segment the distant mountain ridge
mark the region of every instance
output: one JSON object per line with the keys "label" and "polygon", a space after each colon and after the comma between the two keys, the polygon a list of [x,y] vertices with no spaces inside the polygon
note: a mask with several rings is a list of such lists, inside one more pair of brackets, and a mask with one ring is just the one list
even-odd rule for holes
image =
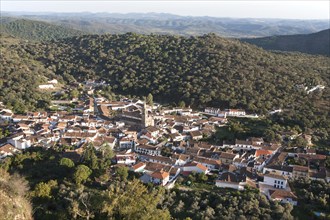
{"label": "distant mountain ridge", "polygon": [[30,40],[39,41],[56,40],[69,37],[78,36],[84,34],[84,32],[49,23],[41,21],[30,20],[26,19],[19,19],[8,17],[2,17],[0,27],[0,33],[9,35],[23,39]]}
{"label": "distant mountain ridge", "polygon": [[205,17],[182,16],[164,13],[130,13],[126,14],[110,13],[50,13],[14,12],[2,12],[3,16],[25,18],[43,21],[93,34],[120,34],[130,32],[145,34],[171,34],[187,36],[192,35],[201,35],[209,33],[215,33],[223,37],[241,38],[262,37],[277,35],[306,34],[316,32],[328,28],[329,24],[327,20],[299,20],[277,19],[231,18]]}
{"label": "distant mountain ridge", "polygon": [[251,39],[241,39],[242,41],[253,44],[267,50],[293,51],[311,54],[316,54],[330,56],[330,28],[319,32],[310,34],[292,35],[273,36],[269,37]]}

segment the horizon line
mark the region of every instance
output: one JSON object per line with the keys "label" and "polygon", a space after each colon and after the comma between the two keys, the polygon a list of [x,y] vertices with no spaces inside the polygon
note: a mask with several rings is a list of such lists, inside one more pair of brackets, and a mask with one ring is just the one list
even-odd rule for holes
{"label": "horizon line", "polygon": [[[120,12],[108,12],[104,11],[96,12],[89,11],[73,12],[75,11],[69,12],[49,11],[14,11],[2,10],[0,9],[1,14],[2,13],[29,13],[33,15],[34,13],[43,14],[50,14],[48,13],[57,14],[87,14],[85,13],[94,14],[116,14],[120,15],[139,14],[164,14],[176,16],[181,17],[205,18],[214,18],[219,19],[223,18],[230,19],[259,19],[276,20],[280,20],[278,19],[285,20],[300,20],[304,21],[309,20],[328,20],[330,25],[330,20],[326,18],[284,18],[278,17],[274,18],[268,17],[231,17],[225,16],[227,17],[221,17],[205,15],[196,15],[198,16],[190,15],[181,15],[168,12],[128,12],[124,13]],[[20,16],[25,15],[23,14],[21,15],[17,15]],[[164,18],[167,19],[169,18]]]}

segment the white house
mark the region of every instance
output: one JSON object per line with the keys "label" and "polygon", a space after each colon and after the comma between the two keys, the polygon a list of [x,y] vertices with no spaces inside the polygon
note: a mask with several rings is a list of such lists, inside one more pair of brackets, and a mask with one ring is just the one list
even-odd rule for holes
{"label": "white house", "polygon": [[146,167],[146,163],[140,162],[136,164],[131,167],[131,170],[135,172],[143,172],[145,167]]}
{"label": "white house", "polygon": [[46,83],[53,84],[57,84],[59,82],[55,79],[51,79],[53,80],[50,80]]}
{"label": "white house", "polygon": [[116,158],[116,162],[119,164],[131,165],[136,163],[136,155],[133,153],[129,153],[125,154],[117,154],[115,158]]}
{"label": "white house", "polygon": [[231,188],[237,190],[244,190],[245,183],[243,182],[236,182],[226,181],[220,180],[216,180],[215,186],[216,185],[217,187],[224,188]]}
{"label": "white house", "polygon": [[14,149],[16,148],[12,145],[10,144],[6,144],[2,146],[0,146],[0,159],[4,158],[8,156],[12,156],[17,152],[20,150]]}
{"label": "white house", "polygon": [[150,126],[145,129],[148,134],[149,132],[151,136],[155,138],[157,138],[159,134],[160,130],[157,128],[153,126]]}
{"label": "white house", "polygon": [[194,162],[186,164],[182,168],[183,172],[187,172],[187,173],[191,172],[202,173],[208,173],[208,168],[203,165],[199,163]]}
{"label": "white house", "polygon": [[151,173],[145,173],[140,179],[141,181],[145,183],[149,183],[150,182],[158,185],[165,186],[169,181],[170,176],[168,172],[162,170],[158,170]]}
{"label": "white house", "polygon": [[37,86],[40,88],[38,89],[51,89],[55,88],[53,84],[45,84]]}
{"label": "white house", "polygon": [[[245,184],[246,186],[245,178],[240,178],[237,174],[230,172],[226,172],[222,173],[218,180],[217,179],[215,184],[217,187],[224,188],[231,188],[237,190],[244,190]],[[242,180],[244,179],[244,181]]]}
{"label": "white house", "polygon": [[206,107],[204,111],[206,113],[214,115],[218,115],[221,111],[220,108]]}
{"label": "white house", "polygon": [[290,191],[277,189],[275,190],[269,190],[267,197],[271,200],[280,202],[281,203],[289,203],[296,207],[297,203],[297,197]]}
{"label": "white house", "polygon": [[194,157],[193,161],[201,164],[206,167],[210,170],[217,170],[219,169],[221,164],[220,160],[206,158],[200,157]]}
{"label": "white house", "polygon": [[263,168],[263,172],[264,174],[268,173],[272,173],[278,175],[287,176],[285,177],[291,178],[293,175],[293,167],[288,166],[272,165],[268,165]]}
{"label": "white house", "polygon": [[169,182],[169,178],[170,176],[168,172],[164,171],[156,171],[151,174],[150,173],[151,180],[154,184],[158,184],[163,186],[167,184]]}
{"label": "white house", "polygon": [[161,155],[161,151],[160,147],[148,145],[138,145],[136,146],[135,147],[135,152],[143,154],[153,155],[155,156],[159,156]]}
{"label": "white house", "polygon": [[31,147],[31,141],[29,140],[27,140],[23,138],[23,139],[16,140],[12,139],[8,141],[11,144],[15,146],[15,148],[22,150],[22,149],[26,149],[30,147]]}
{"label": "white house", "polygon": [[12,118],[14,114],[11,112],[7,111],[3,111],[1,112],[0,113],[0,118],[6,121],[10,121]]}
{"label": "white house", "polygon": [[271,174],[266,174],[264,175],[264,179],[263,183],[270,186],[275,187],[273,188],[285,189],[287,185],[287,178],[283,176],[274,174],[269,173]]}
{"label": "white house", "polygon": [[135,145],[135,141],[132,138],[124,137],[121,140],[120,138],[119,145],[119,149],[133,149]]}
{"label": "white house", "polygon": [[240,116],[244,116],[246,115],[245,110],[239,109],[227,109],[226,112],[227,112],[227,116],[236,117]]}
{"label": "white house", "polygon": [[174,159],[176,159],[175,165],[180,166],[182,166],[186,164],[190,161],[190,155],[182,154],[173,154],[172,157]]}
{"label": "white house", "polygon": [[172,159],[168,157],[160,156],[143,155],[139,155],[141,156],[139,158],[144,161],[148,161],[154,163],[158,163],[168,165],[174,165],[176,161],[175,159]]}

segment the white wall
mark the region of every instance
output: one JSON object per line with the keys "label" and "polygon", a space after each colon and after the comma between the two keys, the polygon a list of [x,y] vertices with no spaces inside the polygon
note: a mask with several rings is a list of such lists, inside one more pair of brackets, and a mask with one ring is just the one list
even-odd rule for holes
{"label": "white wall", "polygon": [[237,190],[244,190],[244,185],[240,183],[231,183],[223,181],[216,181],[216,184],[214,184],[218,187],[223,188],[231,188]]}
{"label": "white wall", "polygon": [[287,184],[287,180],[279,179],[271,177],[265,176],[264,179],[264,184],[269,185],[275,188],[285,189]]}

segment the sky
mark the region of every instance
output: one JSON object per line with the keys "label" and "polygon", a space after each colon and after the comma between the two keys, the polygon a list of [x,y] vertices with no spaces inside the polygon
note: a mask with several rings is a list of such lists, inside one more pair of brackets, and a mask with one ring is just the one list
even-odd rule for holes
{"label": "sky", "polygon": [[14,11],[37,12],[97,12],[120,13],[129,13],[133,12],[142,13],[153,12],[164,13],[168,13],[187,16],[203,16],[222,17],[245,18],[275,18],[298,19],[330,19],[330,0],[314,0],[310,1],[286,0],[273,1],[269,0],[250,1],[248,0],[225,0],[202,1],[174,0],[168,1],[156,0],[140,1],[136,0],[124,1],[114,1],[108,0],[96,1],[86,0],[82,1],[78,0],[73,1],[59,0],[56,1],[46,0],[31,1],[27,0],[20,1],[14,0],[0,0],[1,11]]}

